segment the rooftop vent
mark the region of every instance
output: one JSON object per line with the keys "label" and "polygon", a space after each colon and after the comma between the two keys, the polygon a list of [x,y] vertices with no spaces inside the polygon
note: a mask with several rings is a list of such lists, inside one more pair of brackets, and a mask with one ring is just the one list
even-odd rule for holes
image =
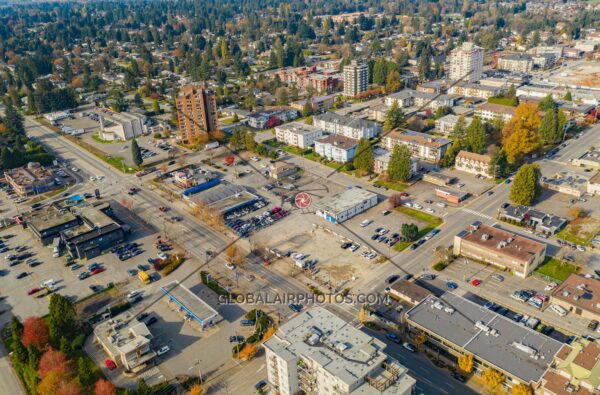
{"label": "rooftop vent", "polygon": [[505,245],[507,245],[505,241],[502,241],[497,244],[497,249],[501,249],[505,247],[507,246]]}
{"label": "rooftop vent", "polygon": [[481,239],[485,241],[489,240],[490,236],[489,234],[482,234],[481,237]]}

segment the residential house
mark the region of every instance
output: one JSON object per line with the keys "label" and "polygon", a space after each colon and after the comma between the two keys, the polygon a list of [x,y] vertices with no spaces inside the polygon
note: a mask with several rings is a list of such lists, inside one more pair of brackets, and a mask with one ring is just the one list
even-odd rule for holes
{"label": "residential house", "polygon": [[534,229],[535,231],[549,235],[553,235],[557,233],[566,226],[568,220],[564,218],[550,214],[545,213],[525,206],[517,205],[509,205],[499,210],[498,219],[511,222]]}
{"label": "residential house", "polygon": [[[391,151],[384,149],[380,148],[376,148],[373,153],[373,171],[378,174],[381,174],[387,170],[391,156]],[[410,177],[417,173],[419,164],[419,160],[415,157],[411,157],[411,168]]]}
{"label": "residential house", "polygon": [[298,110],[291,108],[281,108],[277,109],[264,110],[252,113],[247,115],[246,120],[248,125],[254,128],[259,129],[270,128],[295,119],[298,117]]}

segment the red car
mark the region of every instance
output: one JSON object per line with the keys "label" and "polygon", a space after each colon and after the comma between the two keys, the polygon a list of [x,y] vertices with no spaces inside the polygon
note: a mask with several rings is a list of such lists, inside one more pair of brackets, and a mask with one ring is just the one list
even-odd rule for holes
{"label": "red car", "polygon": [[112,371],[113,370],[116,368],[116,364],[111,360],[110,359],[106,359],[104,362],[107,368]]}
{"label": "red car", "polygon": [[402,197],[406,197],[410,196],[409,193],[403,192],[401,192],[400,195]]}
{"label": "red car", "polygon": [[91,274],[94,275],[104,272],[106,269],[102,267],[98,267],[100,268],[97,268],[91,271]]}
{"label": "red car", "polygon": [[27,292],[27,295],[32,295],[40,291],[42,289],[38,288],[33,288]]}
{"label": "red car", "polygon": [[546,295],[541,294],[537,294],[534,296],[544,302],[547,302],[549,299],[550,298]]}
{"label": "red car", "polygon": [[161,206],[160,208],[159,206],[159,211],[164,212],[168,211],[168,208],[163,206]]}
{"label": "red car", "polygon": [[481,280],[477,279],[473,279],[471,282],[471,283],[473,286],[477,286],[481,284]]}

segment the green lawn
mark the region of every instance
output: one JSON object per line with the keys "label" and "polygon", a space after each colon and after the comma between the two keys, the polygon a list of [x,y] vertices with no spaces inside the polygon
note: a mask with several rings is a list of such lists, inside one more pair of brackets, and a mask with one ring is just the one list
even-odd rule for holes
{"label": "green lawn", "polygon": [[131,168],[129,166],[122,157],[101,157],[101,159],[102,159],[115,168],[123,172],[128,173],[133,173],[137,170]]}
{"label": "green lawn", "polygon": [[379,180],[374,183],[374,184],[379,186],[388,188],[389,189],[401,192],[405,190],[409,185],[404,183],[388,181]]}
{"label": "green lawn", "polygon": [[116,142],[123,142],[123,140],[108,140],[102,139],[99,135],[99,133],[95,133],[90,137],[95,141],[104,144],[108,144]]}
{"label": "green lawn", "polygon": [[537,274],[550,277],[561,282],[565,280],[570,274],[579,272],[579,267],[571,264],[565,261],[561,261],[555,258],[550,257],[537,269],[535,271]]}
{"label": "green lawn", "polygon": [[[443,223],[443,220],[439,217],[423,212],[419,210],[406,207],[397,207],[396,210],[406,215],[414,218],[422,222],[428,223],[427,225],[419,230],[417,237],[417,240],[424,236],[431,231]],[[393,246],[396,251],[402,251],[408,247],[413,243],[411,242],[400,241]]]}
{"label": "green lawn", "polygon": [[579,229],[585,225],[579,225],[577,221],[596,221],[592,218],[584,218],[582,219],[578,219],[572,222],[560,231],[557,235],[558,238],[574,243],[581,245],[587,245],[595,236],[600,230],[600,224],[589,224],[588,229],[594,229],[590,231],[586,231]]}

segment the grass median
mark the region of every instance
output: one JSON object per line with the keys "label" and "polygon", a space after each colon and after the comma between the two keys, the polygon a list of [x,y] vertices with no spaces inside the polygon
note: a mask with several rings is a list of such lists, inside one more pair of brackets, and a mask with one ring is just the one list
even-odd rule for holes
{"label": "grass median", "polygon": [[551,257],[546,259],[542,265],[534,271],[539,275],[546,277],[549,277],[558,281],[563,282],[570,274],[579,272],[580,268],[576,266],[565,261],[564,261]]}
{"label": "grass median", "polygon": [[[426,222],[426,226],[420,229],[417,235],[416,241],[418,240],[437,227],[443,223],[442,218],[424,212],[419,210],[407,207],[399,207],[395,209],[401,213],[422,222]],[[413,242],[404,241],[400,241],[393,246],[396,251],[402,251],[411,245]]]}

